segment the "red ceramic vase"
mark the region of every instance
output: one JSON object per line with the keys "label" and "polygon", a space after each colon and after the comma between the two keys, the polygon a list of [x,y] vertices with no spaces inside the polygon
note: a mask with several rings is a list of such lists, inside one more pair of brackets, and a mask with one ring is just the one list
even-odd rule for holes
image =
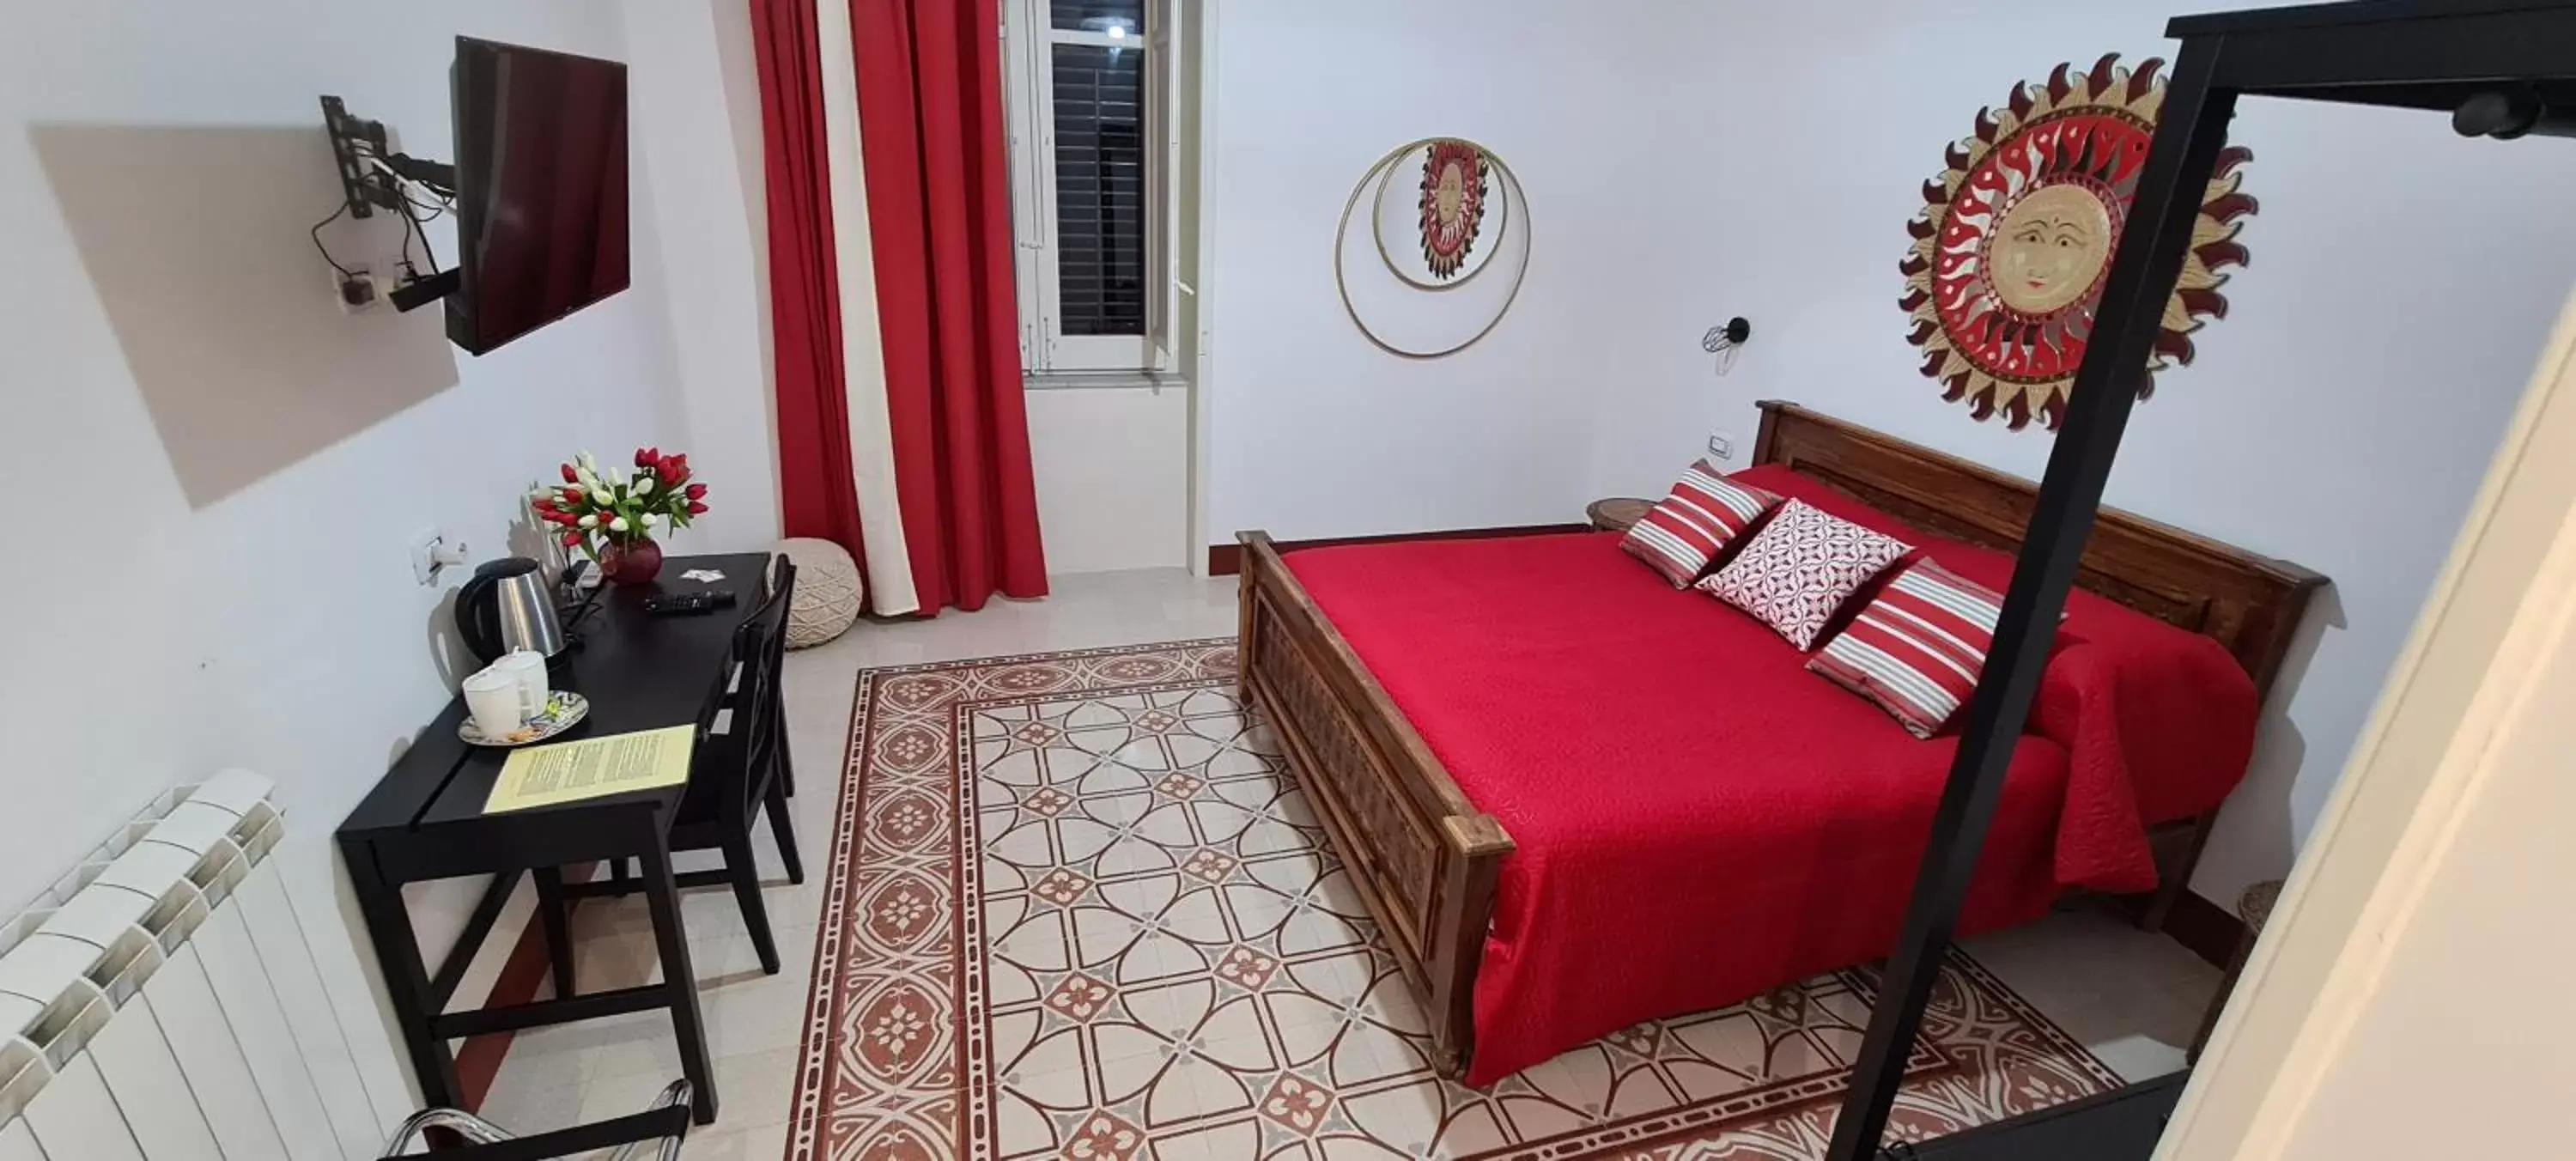
{"label": "red ceramic vase", "polygon": [[601,565],[605,576],[611,582],[630,585],[646,584],[656,579],[663,563],[663,552],[654,540],[639,537],[624,543],[611,541],[601,553]]}

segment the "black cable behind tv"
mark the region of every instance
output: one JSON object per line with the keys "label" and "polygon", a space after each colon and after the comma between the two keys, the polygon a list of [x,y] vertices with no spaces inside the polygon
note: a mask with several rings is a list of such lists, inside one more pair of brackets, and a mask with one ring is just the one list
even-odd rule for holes
{"label": "black cable behind tv", "polygon": [[[415,207],[399,183],[408,180],[449,201],[456,196],[457,173],[453,165],[421,159],[391,150],[383,122],[351,116],[338,95],[320,96],[326,130],[343,191],[345,212],[351,217],[370,218],[377,208],[390,209],[406,218],[405,230],[418,232],[421,223],[411,215]],[[431,275],[420,275],[404,260],[410,275],[387,296],[398,311],[407,312],[449,296],[462,286],[458,269],[437,270],[433,254]]]}

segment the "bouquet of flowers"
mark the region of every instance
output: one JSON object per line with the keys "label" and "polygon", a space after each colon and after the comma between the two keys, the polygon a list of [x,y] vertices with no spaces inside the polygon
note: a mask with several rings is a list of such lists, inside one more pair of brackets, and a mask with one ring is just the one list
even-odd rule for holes
{"label": "bouquet of flowers", "polygon": [[[559,468],[563,483],[536,488],[530,503],[540,519],[561,529],[560,542],[600,563],[613,580],[649,580],[659,567],[660,553],[654,542],[655,534],[684,527],[709,510],[704,500],[708,486],[692,479],[686,454],[665,455],[650,446],[635,451],[632,475],[623,469],[602,469],[587,450]],[[620,576],[622,563],[628,572],[640,571],[642,576]]]}

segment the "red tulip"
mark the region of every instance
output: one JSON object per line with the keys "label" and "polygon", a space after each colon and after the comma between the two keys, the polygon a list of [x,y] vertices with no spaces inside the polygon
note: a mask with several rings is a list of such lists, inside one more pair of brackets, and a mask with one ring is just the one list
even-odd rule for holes
{"label": "red tulip", "polygon": [[542,513],[550,513],[556,510],[555,503],[551,497],[543,497],[533,501],[531,506],[536,510]]}
{"label": "red tulip", "polygon": [[564,463],[561,467],[562,478],[567,484],[576,483],[579,479],[575,466],[569,463]]}
{"label": "red tulip", "polygon": [[687,507],[688,512],[692,515],[699,515],[708,511],[708,506],[703,503],[697,502],[691,502]]}
{"label": "red tulip", "polygon": [[568,548],[577,547],[581,544],[584,535],[578,531],[567,531],[561,538],[562,545]]}
{"label": "red tulip", "polygon": [[685,489],[685,494],[688,499],[693,501],[702,499],[707,494],[707,486],[702,483],[690,483]]}
{"label": "red tulip", "polygon": [[634,466],[641,468],[650,468],[658,458],[656,449],[648,448],[639,448],[636,452],[634,458]]}
{"label": "red tulip", "polygon": [[560,498],[563,503],[569,505],[577,505],[583,502],[585,495],[584,489],[577,486],[561,489]]}

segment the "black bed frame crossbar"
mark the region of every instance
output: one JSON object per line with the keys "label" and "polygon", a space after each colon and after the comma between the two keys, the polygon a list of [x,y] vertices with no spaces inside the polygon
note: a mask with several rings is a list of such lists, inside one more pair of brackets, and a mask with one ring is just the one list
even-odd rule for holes
{"label": "black bed frame crossbar", "polygon": [[1863,1161],[1877,1153],[1911,1051],[1995,814],[2014,743],[2022,732],[2164,312],[2190,245],[2191,229],[2241,94],[2450,111],[2474,95],[2505,87],[2576,116],[2576,0],[2361,0],[2357,2],[2175,18],[2166,35],[2181,39],[2159,125],[2106,282],[2091,343],[2076,378],[1918,874],[1911,901],[1837,1121],[1828,1161]]}

